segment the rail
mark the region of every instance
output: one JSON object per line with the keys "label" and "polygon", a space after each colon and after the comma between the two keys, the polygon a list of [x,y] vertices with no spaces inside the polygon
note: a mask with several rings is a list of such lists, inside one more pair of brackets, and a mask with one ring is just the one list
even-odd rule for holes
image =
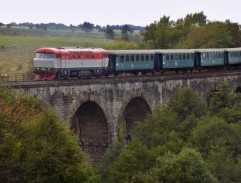
{"label": "rail", "polygon": [[150,75],[132,76],[124,77],[120,76],[114,77],[113,76],[97,78],[85,79],[87,78],[79,79],[54,80],[34,80],[32,76],[28,74],[22,73],[15,73],[10,75],[6,75],[0,74],[0,81],[3,85],[12,87],[17,88],[39,87],[54,86],[69,86],[80,85],[101,84],[112,83],[135,82],[146,82],[155,80],[158,81],[178,79],[188,79],[208,77],[217,77],[231,75],[241,75],[241,69],[231,69],[229,70],[225,70],[209,72],[202,72],[174,73],[170,73]]}

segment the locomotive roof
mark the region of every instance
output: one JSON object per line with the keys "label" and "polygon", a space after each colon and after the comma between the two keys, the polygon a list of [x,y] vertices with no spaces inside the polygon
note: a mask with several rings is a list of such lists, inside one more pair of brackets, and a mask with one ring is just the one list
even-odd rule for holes
{"label": "locomotive roof", "polygon": [[107,51],[101,48],[86,48],[70,47],[62,47],[60,48],[40,48],[35,51],[37,53],[57,53],[66,52],[64,53],[68,52],[72,53],[81,52],[105,52]]}

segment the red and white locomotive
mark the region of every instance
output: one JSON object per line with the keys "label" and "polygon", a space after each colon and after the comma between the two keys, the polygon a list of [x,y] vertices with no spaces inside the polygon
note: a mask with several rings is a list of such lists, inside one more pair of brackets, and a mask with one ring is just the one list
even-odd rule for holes
{"label": "red and white locomotive", "polygon": [[36,56],[34,59],[35,79],[48,80],[57,79],[89,77],[94,76],[96,77],[107,74],[108,64],[109,60],[108,57],[108,53],[106,50],[99,48],[41,48],[36,51]]}

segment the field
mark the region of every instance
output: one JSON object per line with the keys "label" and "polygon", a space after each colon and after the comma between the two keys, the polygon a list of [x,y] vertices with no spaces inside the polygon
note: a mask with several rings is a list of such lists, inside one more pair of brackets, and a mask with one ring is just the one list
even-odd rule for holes
{"label": "field", "polygon": [[0,29],[0,75],[18,73],[31,73],[32,71],[34,54],[35,50],[41,47],[99,47],[107,49],[121,49],[125,48],[130,49],[137,48],[137,43],[130,43],[111,40],[106,39],[103,32],[94,31],[90,33],[86,33],[82,31],[74,31],[76,32],[68,31],[48,31],[36,30],[14,29]]}

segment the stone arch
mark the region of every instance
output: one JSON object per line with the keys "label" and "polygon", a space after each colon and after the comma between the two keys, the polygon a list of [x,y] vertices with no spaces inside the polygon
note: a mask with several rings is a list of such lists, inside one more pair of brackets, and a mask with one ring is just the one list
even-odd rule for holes
{"label": "stone arch", "polygon": [[108,146],[108,127],[106,117],[101,107],[95,102],[91,101],[87,101],[87,102],[82,103],[77,110],[71,120],[71,125],[72,127],[75,131],[79,138],[79,142],[81,146],[85,151],[89,153],[92,159],[92,160],[96,161],[100,160],[101,157],[106,150]]}
{"label": "stone arch", "polygon": [[127,144],[131,137],[131,131],[136,123],[141,122],[145,120],[146,116],[152,112],[150,106],[147,102],[143,97],[138,96],[133,98],[127,102],[123,104],[123,107],[121,111],[121,115],[118,122],[124,122],[125,132],[125,140]]}

